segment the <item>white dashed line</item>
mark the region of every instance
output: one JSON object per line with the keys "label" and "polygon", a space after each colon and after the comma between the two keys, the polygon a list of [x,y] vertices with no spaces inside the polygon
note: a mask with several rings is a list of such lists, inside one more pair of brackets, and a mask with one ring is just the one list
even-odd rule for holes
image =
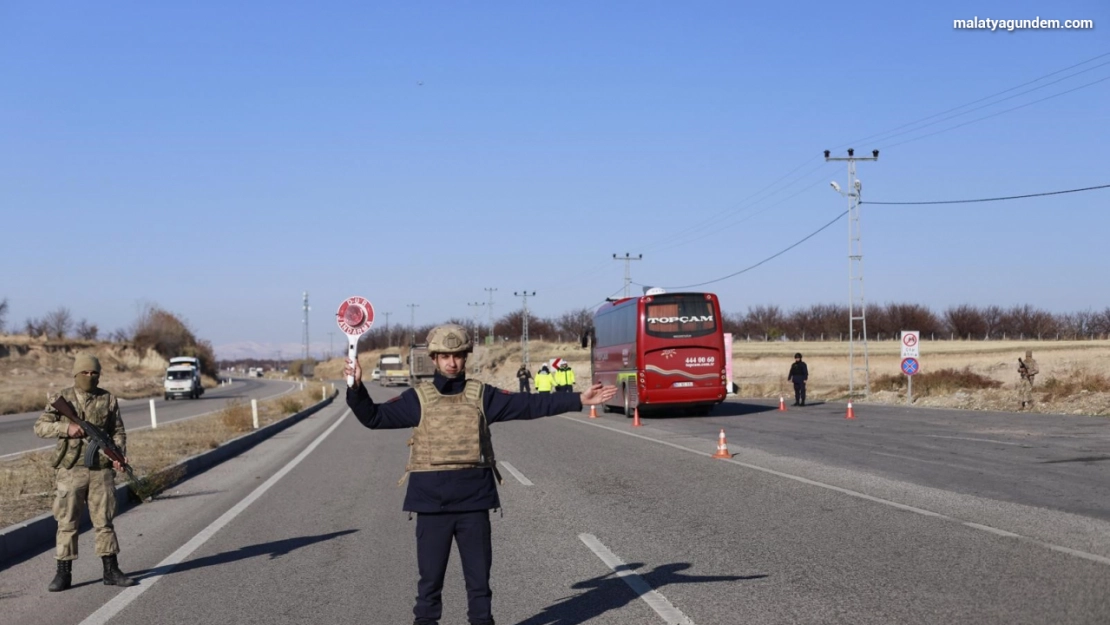
{"label": "white dashed line", "polygon": [[532,486],[533,483],[509,463],[502,461],[498,462],[507,470],[522,484],[526,486]]}
{"label": "white dashed line", "polygon": [[613,553],[593,535],[583,533],[578,536],[580,540],[620,577],[631,589],[669,625],[695,625],[692,620],[680,611],[661,594],[651,588],[649,584],[633,571],[617,556]]}

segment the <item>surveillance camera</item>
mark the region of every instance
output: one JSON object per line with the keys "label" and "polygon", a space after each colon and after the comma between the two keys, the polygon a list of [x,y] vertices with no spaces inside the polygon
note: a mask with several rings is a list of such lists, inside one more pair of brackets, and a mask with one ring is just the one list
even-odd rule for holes
{"label": "surveillance camera", "polygon": [[838,192],[840,192],[840,187],[836,181],[831,181],[830,184],[833,189]]}
{"label": "surveillance camera", "polygon": [[856,181],[855,179],[855,189],[858,191],[862,190],[861,189],[861,181],[857,179]]}

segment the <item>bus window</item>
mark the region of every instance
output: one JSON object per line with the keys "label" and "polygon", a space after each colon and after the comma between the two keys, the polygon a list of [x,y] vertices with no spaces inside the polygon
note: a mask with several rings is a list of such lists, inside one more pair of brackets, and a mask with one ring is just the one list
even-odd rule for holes
{"label": "bus window", "polygon": [[688,338],[707,335],[715,331],[717,325],[712,301],[699,296],[686,296],[658,297],[652,302],[645,305],[645,330],[649,336],[664,338]]}

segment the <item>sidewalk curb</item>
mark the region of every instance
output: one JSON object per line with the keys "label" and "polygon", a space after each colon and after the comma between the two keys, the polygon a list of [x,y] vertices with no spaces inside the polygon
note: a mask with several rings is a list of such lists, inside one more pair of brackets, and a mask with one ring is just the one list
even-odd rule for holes
{"label": "sidewalk curb", "polygon": [[[255,445],[310,416],[332,403],[336,394],[308,408],[278,421],[225,442],[215,449],[185,459],[157,473],[161,474],[179,472],[182,476],[176,481],[182,481],[242,453]],[[37,517],[0,529],[0,569],[5,568],[34,554],[54,543],[57,525],[52,513],[46,513]],[[117,516],[135,505],[129,496],[127,484],[116,485]],[[80,531],[84,531],[92,525],[86,516],[82,521]]]}

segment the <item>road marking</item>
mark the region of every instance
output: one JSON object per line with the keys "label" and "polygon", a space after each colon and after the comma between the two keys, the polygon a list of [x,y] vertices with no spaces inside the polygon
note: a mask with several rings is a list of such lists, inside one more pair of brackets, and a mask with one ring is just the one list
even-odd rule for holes
{"label": "road marking", "polygon": [[167,574],[270,489],[313,451],[336,429],[340,426],[351,412],[348,408],[336,422],[320,435],[292,460],[276,473],[243,499],[152,569],[151,576],[146,578],[137,586],[131,587],[121,592],[81,622],[80,625],[101,625],[107,622],[152,586],[163,576]]}
{"label": "road marking", "polygon": [[531,486],[534,484],[515,468],[510,464],[504,461],[498,461],[507,470],[522,484],[526,486]]}
{"label": "road marking", "polygon": [[[0,455],[0,461],[39,451],[54,449],[57,445],[48,445],[42,447]],[[219,413],[222,409],[162,422],[163,426],[174,423],[182,422],[201,417]],[[265,401],[279,397],[289,393],[296,389],[297,383],[291,383],[291,387],[277,394],[259,398],[259,401]],[[151,428],[150,424],[127,429],[128,432],[134,432]]]}
{"label": "road marking", "polygon": [[[1051,550],[1063,553],[1105,565],[1110,565],[1110,558],[1050,543],[1026,536],[1017,534],[908,505],[899,503],[803,477],[731,459],[720,459],[719,462],[727,462],[747,468],[873,502],[929,517],[957,523],[966,527],[1010,538]],[[572,422],[608,430],[612,432],[648,441],[706,457],[713,457],[711,453],[693,449],[672,442],[659,440],[643,435],[618,429],[602,424],[591,422],[565,415],[559,415],[564,419]]]}
{"label": "road marking", "polygon": [[984,439],[965,437],[952,436],[934,435],[923,435],[929,437],[947,439],[960,440],[976,442],[984,442],[998,444],[1020,446],[1029,445],[1027,443],[1003,441],[990,439]]}
{"label": "road marking", "polygon": [[650,607],[663,618],[668,625],[695,625],[692,620],[680,611],[661,594],[656,591],[641,577],[632,571],[619,557],[614,554],[592,534],[578,534],[579,539],[607,565]]}

